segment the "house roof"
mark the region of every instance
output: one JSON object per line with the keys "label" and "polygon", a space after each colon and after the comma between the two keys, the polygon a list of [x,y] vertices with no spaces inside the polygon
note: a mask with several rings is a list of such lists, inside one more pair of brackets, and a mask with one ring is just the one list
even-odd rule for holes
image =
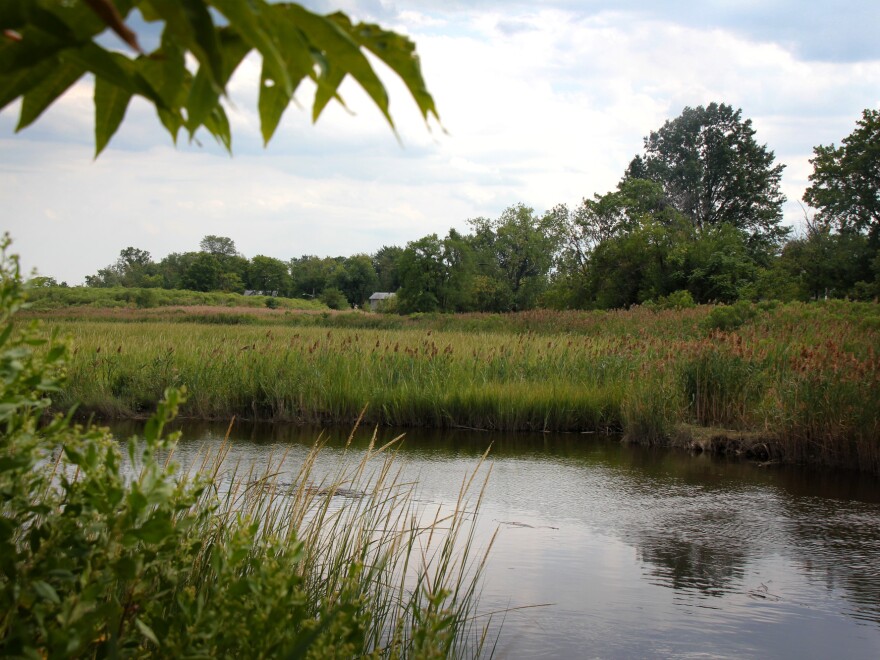
{"label": "house roof", "polygon": [[391,292],[392,293],[386,292],[375,292],[370,296],[369,300],[373,301],[374,300],[384,300],[395,296],[395,293]]}

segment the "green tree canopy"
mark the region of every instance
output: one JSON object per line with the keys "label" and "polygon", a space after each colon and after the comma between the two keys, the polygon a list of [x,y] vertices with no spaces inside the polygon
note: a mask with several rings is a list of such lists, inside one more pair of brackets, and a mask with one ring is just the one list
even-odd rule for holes
{"label": "green tree canopy", "polygon": [[533,209],[523,204],[517,204],[504,210],[498,219],[475,218],[468,222],[475,232],[471,241],[476,254],[479,274],[497,281],[502,286],[495,291],[499,301],[504,300],[507,307],[492,311],[507,311],[511,309],[528,309],[534,306],[547,284],[547,277],[560,244],[561,237],[556,217],[552,212],[541,216],[536,215]]}
{"label": "green tree canopy", "polygon": [[818,146],[814,148],[813,173],[808,177],[811,183],[804,195],[803,200],[818,210],[817,219],[842,231],[868,231],[876,243],[880,243],[880,111],[865,109],[853,132],[843,140],[841,146]]}
{"label": "green tree canopy", "polygon": [[247,276],[247,283],[249,288],[255,290],[283,296],[288,294],[291,282],[287,264],[279,259],[261,255],[256,255],[251,261]]}
{"label": "green tree canopy", "polygon": [[230,238],[221,236],[211,235],[206,235],[200,242],[200,251],[218,255],[226,256],[230,257],[238,255],[234,241]]}
{"label": "green tree canopy", "polygon": [[742,120],[741,111],[724,104],[712,103],[707,106],[686,107],[678,118],[669,121],[645,138],[645,154],[634,158],[625,174],[627,179],[648,179],[661,185],[670,205],[689,218],[698,229],[726,223],[747,233],[752,251],[772,251],[786,235],[788,230],[780,225],[785,198],[779,188],[784,165],[774,165],[774,153],[756,142],[751,119]]}
{"label": "green tree canopy", "polygon": [[313,255],[303,255],[302,257],[290,259],[289,270],[292,280],[291,290],[294,297],[301,297],[314,298],[331,285],[338,276],[337,272],[341,269],[344,258],[340,257],[333,258],[329,257],[323,258]]}
{"label": "green tree canopy", "polygon": [[129,287],[154,286],[161,283],[161,278],[158,274],[158,267],[153,261],[150,252],[129,246],[121,250],[119,257],[115,263],[99,270],[96,275],[85,276],[86,285],[92,287],[107,287],[122,286]]}
{"label": "green tree canopy", "polygon": [[400,257],[404,249],[398,246],[382,246],[372,257],[373,266],[378,278],[378,282],[377,286],[380,291],[387,292],[395,292],[400,286],[400,281],[397,264]]}
{"label": "green tree canopy", "polygon": [[452,228],[445,239],[440,239],[435,233],[410,242],[399,258],[397,266],[402,283],[398,293],[398,305],[401,312],[466,311],[471,307],[471,280],[473,273],[473,256],[469,243]]}
{"label": "green tree canopy", "polygon": [[[154,106],[163,126],[175,141],[182,128],[192,137],[202,127],[230,151],[232,135],[222,100],[226,95],[227,85],[236,68],[252,50],[262,58],[258,106],[263,140],[268,143],[301,83],[308,78],[316,85],[311,117],[316,121],[332,99],[344,104],[338,89],[345,78],[351,76],[364,90],[393,128],[387,91],[368,58],[367,52],[395,72],[413,97],[424,119],[437,118],[435,104],[425,85],[414,44],[405,37],[372,24],[354,23],[340,11],[323,17],[295,3],[273,3],[266,0],[71,0],[2,0],[0,16],[0,110],[20,97],[22,102],[17,131],[27,127],[85,74],[94,74],[96,155],[100,153],[121,124],[132,96],[141,96]],[[146,21],[162,23],[161,41],[155,50],[145,53],[125,21],[135,9]],[[129,45],[132,57],[106,47],[98,38],[108,27]]]}
{"label": "green tree canopy", "polygon": [[378,284],[378,279],[371,258],[365,254],[358,254],[345,259],[342,268],[338,270],[335,278],[335,286],[343,293],[350,304],[362,306],[375,291]]}
{"label": "green tree canopy", "polygon": [[195,256],[186,268],[181,277],[181,287],[192,290],[205,292],[217,290],[220,285],[220,278],[223,272],[219,259],[214,255],[205,252],[195,253]]}

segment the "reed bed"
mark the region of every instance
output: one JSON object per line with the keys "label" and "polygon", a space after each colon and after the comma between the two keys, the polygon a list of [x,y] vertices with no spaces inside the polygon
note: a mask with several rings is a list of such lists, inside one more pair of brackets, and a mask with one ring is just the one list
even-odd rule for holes
{"label": "reed bed", "polygon": [[824,463],[880,472],[880,315],[877,305],[838,302],[812,305],[798,304],[753,306],[734,329],[724,331],[713,328],[713,307],[678,311],[536,312],[514,315],[462,315],[442,320],[451,330],[432,327],[375,329],[288,325],[216,325],[201,323],[126,324],[94,321],[53,323],[73,338],[70,378],[61,406],[80,401],[83,410],[114,418],[147,414],[165,387],[185,384],[191,396],[182,415],[207,419],[244,418],[324,424],[350,424],[367,404],[366,422],[380,425],[450,427],[509,430],[621,432],[634,442],[668,443],[682,424],[758,435],[765,458]]}

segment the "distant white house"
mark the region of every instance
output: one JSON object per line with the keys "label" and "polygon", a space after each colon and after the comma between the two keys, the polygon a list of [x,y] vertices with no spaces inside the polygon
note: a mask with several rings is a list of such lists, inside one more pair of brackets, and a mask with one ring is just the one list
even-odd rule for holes
{"label": "distant white house", "polygon": [[384,301],[394,297],[396,294],[392,292],[375,292],[370,296],[369,300],[370,310],[374,312],[379,308],[380,304]]}

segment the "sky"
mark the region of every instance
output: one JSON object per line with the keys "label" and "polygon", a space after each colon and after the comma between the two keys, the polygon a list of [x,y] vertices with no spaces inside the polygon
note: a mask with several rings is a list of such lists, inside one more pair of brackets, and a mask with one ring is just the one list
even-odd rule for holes
{"label": "sky", "polygon": [[643,150],[643,138],[685,109],[717,101],[732,105],[753,121],[756,137],[784,164],[785,222],[798,230],[806,211],[799,203],[812,168],[809,162],[814,145],[838,143],[852,131],[864,108],[880,109],[880,3],[869,0],[688,0],[668,2],[644,0],[452,1],[337,0],[302,3],[321,12],[341,9],[357,20],[377,22],[415,40],[427,84],[436,101],[442,124],[425,124],[405,89],[381,63],[376,67],[389,90],[399,141],[364,93],[346,82],[341,90],[350,111],[332,105],[314,126],[310,119],[310,89],[297,95],[301,107],[290,106],[268,148],[262,146],[256,109],[260,61],[248,58],[231,80],[229,112],[233,136],[232,158],[206,134],[190,145],[183,136],[175,147],[148,104],[133,101],[119,132],[98,159],[94,160],[93,82],[84,78],[30,127],[16,135],[17,102],[0,113],[0,231],[9,231],[24,268],[74,285],[114,261],[128,245],[149,251],[156,261],[170,253],[196,250],[203,235],[229,236],[245,256],[265,255],[285,260],[307,254],[329,256],[372,253],[384,245],[401,245],[431,233],[468,230],[468,218],[497,216],[507,207],[521,202],[541,213],[562,202],[574,208],[586,197],[614,190],[631,158]]}

